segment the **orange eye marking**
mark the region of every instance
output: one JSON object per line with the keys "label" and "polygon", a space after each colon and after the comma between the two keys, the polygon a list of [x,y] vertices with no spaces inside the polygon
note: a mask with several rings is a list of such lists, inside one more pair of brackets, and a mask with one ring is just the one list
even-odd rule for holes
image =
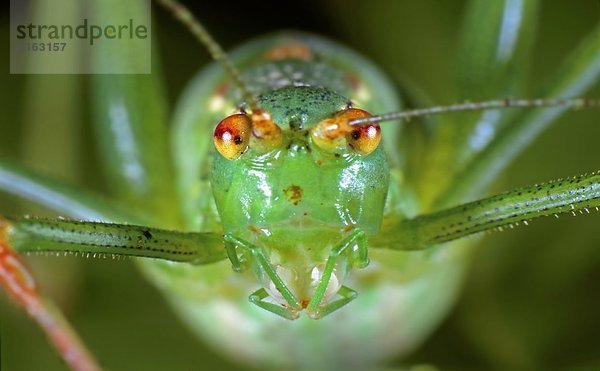
{"label": "orange eye marking", "polygon": [[347,144],[356,152],[362,155],[366,155],[374,151],[377,147],[381,139],[381,132],[380,127],[377,123],[353,126],[348,123],[352,120],[371,116],[368,112],[361,109],[350,108],[331,118],[325,119],[318,123],[311,132],[313,141],[322,149],[329,150],[343,149]]}
{"label": "orange eye marking", "polygon": [[251,144],[252,148],[260,150],[269,150],[281,144],[283,137],[281,129],[272,119],[270,115],[266,112],[261,110],[255,110],[252,114],[252,132],[253,136]]}
{"label": "orange eye marking", "polygon": [[265,59],[270,60],[296,59],[301,60],[313,60],[313,55],[312,51],[309,46],[303,43],[299,42],[290,42],[284,44],[278,45],[272,48],[265,53]]}
{"label": "orange eye marking", "polygon": [[213,138],[215,146],[220,153],[226,158],[230,160],[236,159],[238,157],[247,149],[250,139],[250,135],[252,128],[252,120],[247,114],[235,114],[230,116],[229,116],[220,122],[215,129]]}

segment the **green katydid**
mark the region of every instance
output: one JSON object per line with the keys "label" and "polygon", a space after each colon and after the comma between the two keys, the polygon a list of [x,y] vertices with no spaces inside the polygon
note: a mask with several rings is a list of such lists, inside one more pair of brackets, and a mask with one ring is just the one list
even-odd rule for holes
{"label": "green katydid", "polygon": [[[592,209],[597,206],[598,188],[598,174],[525,189],[479,203],[457,208],[413,219],[414,205],[403,210],[402,205],[411,200],[404,199],[411,188],[403,188],[406,184],[397,182],[406,175],[401,172],[392,173],[392,190],[387,194],[388,210],[384,215],[382,230],[379,225],[387,190],[387,174],[383,172],[369,173],[374,169],[380,170],[385,168],[381,147],[377,147],[372,155],[354,154],[345,146],[352,139],[352,131],[343,134],[342,144],[339,143],[340,135],[336,136],[334,144],[313,145],[308,150],[307,144],[318,143],[321,138],[318,131],[310,127],[318,127],[318,123],[348,109],[348,99],[321,89],[310,89],[302,86],[302,89],[276,90],[278,94],[264,94],[257,98],[256,107],[251,102],[243,107],[246,113],[241,113],[245,117],[251,117],[245,114],[254,111],[259,107],[268,111],[277,125],[282,126],[284,120],[289,127],[282,127],[285,136],[271,148],[256,141],[241,155],[251,165],[246,165],[238,159],[226,159],[216,154],[213,166],[213,186],[221,219],[226,229],[225,244],[229,257],[235,268],[240,268],[245,264],[253,267],[266,290],[259,289],[252,297],[255,303],[287,317],[296,317],[302,309],[306,309],[312,317],[319,317],[339,309],[339,314],[332,313],[330,317],[318,321],[321,323],[337,316],[347,322],[343,313],[350,311],[353,305],[361,305],[357,302],[349,304],[343,309],[338,308],[356,296],[351,289],[342,287],[342,280],[346,274],[343,266],[335,265],[333,259],[329,265],[328,257],[335,256],[349,266],[366,266],[366,244],[376,247],[410,249],[421,248],[435,242],[441,242],[479,231],[481,223],[489,223],[490,227],[509,225],[514,222],[525,221],[530,217],[567,211]],[[216,259],[224,257],[226,252],[223,248],[221,239],[211,232],[186,236],[150,228],[121,227],[91,224],[72,223],[67,221],[40,221],[24,219],[5,223],[6,239],[23,251],[45,249],[52,252],[57,238],[63,240],[63,244],[57,247],[59,252],[71,249],[80,253],[119,254],[129,254],[132,249],[141,251],[136,255],[166,258],[170,260],[181,261],[174,256],[189,256],[183,260],[192,263],[211,263]],[[214,207],[211,202],[196,196],[200,190],[207,191],[206,184],[197,183],[202,171],[196,160],[187,158],[189,130],[184,126],[193,124],[184,123],[176,141],[180,146],[181,155],[178,165],[186,170],[181,174],[180,185],[184,194],[189,193],[184,199],[182,207],[187,220],[184,229],[195,230],[204,230],[217,224]],[[244,54],[261,54],[274,50],[280,53],[277,42],[288,44],[308,46],[311,54],[320,55],[327,55],[327,50],[334,50],[352,60],[355,65],[346,68],[370,72],[371,66],[350,52],[326,41],[306,36],[289,36],[266,39],[245,48],[234,59],[244,68],[245,59],[252,59]],[[380,345],[374,342],[361,348],[363,353],[357,352],[357,346],[343,345],[345,349],[336,349],[339,345],[332,345],[334,339],[341,337],[324,324],[321,330],[314,330],[314,325],[305,318],[301,318],[306,332],[317,331],[313,336],[320,338],[322,343],[316,341],[304,351],[298,350],[298,359],[307,359],[307,355],[326,344],[332,348],[328,353],[329,358],[318,360],[316,365],[326,366],[326,362],[348,362],[353,352],[360,362],[373,362],[389,350],[384,350],[377,354],[374,349],[381,349]],[[452,263],[454,258],[460,263],[462,246],[446,247],[420,253],[390,254],[382,250],[369,249],[368,253],[374,257],[374,264],[388,263],[398,270],[398,265],[406,264],[406,270],[412,274],[420,274],[409,271],[416,266],[426,271],[431,259],[450,259],[437,269],[448,275],[444,280],[451,279],[456,272],[443,272],[444,268],[453,271]],[[90,216],[106,220],[138,222],[139,225],[147,220],[149,224],[158,225],[164,222],[157,220],[150,220],[146,214],[140,218],[84,198],[70,197],[79,203],[70,206],[64,203],[57,208],[62,212],[78,217]],[[270,185],[265,186],[260,194],[248,193],[238,186],[253,180],[247,175],[252,171],[256,171],[254,188],[260,188],[265,177],[272,177],[275,181],[279,181],[278,176],[266,174],[263,168],[267,165],[281,160],[277,151],[273,152],[273,148],[279,148],[286,160],[282,166],[290,166],[286,172],[296,175],[296,180],[302,184],[286,184],[269,190],[280,193],[272,199],[262,197]],[[302,243],[316,245],[323,244],[315,256],[290,256],[285,251],[272,252],[268,257],[264,250],[256,247],[269,238],[276,239],[279,245]],[[274,212],[285,215],[299,216],[301,221],[282,223],[280,218],[277,223],[257,225],[253,222],[241,221],[244,215],[252,214],[250,221],[262,218],[269,222],[273,216],[264,216],[264,210],[271,210],[265,206],[270,202],[278,205]],[[314,108],[311,112],[299,111],[298,116],[306,115],[309,117],[298,121],[298,117],[286,116],[281,110],[281,99],[287,99],[284,107],[289,108],[303,99],[311,101]],[[145,267],[155,274],[156,280],[163,285],[175,285],[166,278],[173,268],[171,264],[151,263]],[[429,206],[424,205],[422,210],[432,209],[439,204],[452,204],[466,196],[462,185],[448,191],[449,196],[443,196]],[[253,306],[248,305],[243,311],[248,310],[267,326],[269,322],[288,326],[268,313],[256,312]],[[31,181],[33,177],[27,176],[17,169],[5,166],[7,183],[16,184],[15,179]],[[319,178],[325,171],[319,168],[311,169],[306,167],[319,161],[324,162],[318,166],[333,166],[335,171],[326,175],[338,175],[337,183],[331,178]],[[400,126],[393,123],[383,124],[383,140],[388,142],[387,147],[392,147],[396,140],[393,134],[386,135],[389,124],[389,133]],[[178,304],[179,310],[188,318],[198,315],[191,306],[198,306],[197,302],[188,304]],[[585,105],[589,101],[581,100],[569,100],[564,102],[540,102],[541,104],[554,106],[564,103],[571,105]],[[376,90],[386,92],[390,89],[383,83],[368,81],[364,85],[373,84],[376,88],[366,89],[367,93]],[[363,278],[358,277],[358,283],[362,279],[369,280],[371,275],[378,275],[377,267],[366,269]],[[302,362],[286,356],[285,359],[273,359],[273,365],[280,365],[286,362]],[[323,213],[317,221],[296,214],[300,210],[300,214],[309,213]],[[334,210],[318,207],[331,199],[342,200],[338,203],[333,203]],[[201,77],[202,85],[196,85],[195,89],[212,89],[210,82]],[[367,286],[362,292],[364,296],[377,296],[376,290]],[[354,178],[344,175],[349,166],[361,175]],[[395,170],[402,159],[391,155],[391,168]],[[216,341],[221,341],[224,349],[227,345],[224,331],[215,337]],[[323,280],[324,272],[330,273],[337,282],[336,286],[331,286],[331,279]],[[184,118],[195,113],[188,111],[207,107],[184,108],[182,114]],[[90,240],[98,241],[99,247],[90,246],[85,251],[79,243],[93,244]],[[217,302],[214,315],[224,314],[222,303]],[[204,100],[213,107],[222,103],[219,99]],[[433,318],[441,314],[435,312],[423,322],[434,324]],[[177,296],[189,288],[173,287]],[[326,103],[320,104],[314,97],[327,96]],[[313,197],[324,184],[325,192],[317,198]],[[334,221],[336,217],[340,218],[334,228],[324,221]],[[86,212],[92,210],[97,214],[76,214],[83,209],[84,205]],[[206,144],[191,143],[201,150],[206,150]],[[443,302],[451,299],[442,297],[439,311],[444,312]],[[373,112],[385,112],[376,106],[372,108],[364,106]],[[359,194],[363,195],[366,202],[362,204],[356,200]],[[194,267],[186,267],[187,274],[196,274]],[[264,300],[269,294],[277,299],[271,303]],[[597,64],[592,61],[589,68],[594,70],[597,76]],[[360,188],[358,184],[365,178],[371,181]],[[206,131],[206,124],[193,126],[199,130]],[[244,288],[255,285],[253,280],[242,284]],[[341,193],[348,189],[354,190],[354,196]],[[245,75],[246,80],[260,75],[257,71],[252,75]],[[350,180],[349,185],[341,186],[339,180]],[[325,338],[318,331],[330,333],[331,339]],[[301,276],[298,271],[309,271],[309,276]],[[330,250],[339,248],[340,254],[331,254]],[[583,84],[593,84],[595,77],[591,80],[584,80]],[[183,246],[188,248],[169,250],[173,246]],[[285,157],[285,153],[299,153],[289,158]],[[53,206],[52,200],[38,199]],[[210,77],[217,67],[204,74]],[[356,106],[360,100],[360,95],[353,100]],[[355,335],[355,342],[366,342]],[[393,290],[383,296],[394,297]],[[388,324],[380,322],[382,332]],[[44,197],[44,192],[29,197]],[[278,341],[277,334],[272,332],[274,342]],[[253,129],[256,124],[252,119],[249,127]],[[101,232],[94,232],[94,229],[109,228]],[[501,141],[492,144],[504,148]],[[38,180],[37,185],[44,186],[44,180]],[[239,351],[239,343],[230,344]],[[261,156],[264,161],[256,161],[252,159]],[[348,203],[358,203],[352,210]],[[518,208],[518,211],[507,211],[506,208]],[[384,97],[388,99],[395,94],[391,92]],[[211,321],[215,319],[205,316],[204,321]],[[246,202],[236,205],[238,199],[242,199]],[[427,332],[423,329],[416,329],[416,333]],[[274,266],[274,259],[279,259],[278,266]],[[419,335],[413,334],[410,338],[419,339]],[[320,179],[315,185],[310,182],[315,179]],[[247,210],[239,206],[252,205]],[[512,105],[511,100],[500,104]],[[260,202],[264,206],[258,207],[253,205]],[[107,245],[113,246],[116,250],[107,249]],[[232,132],[227,121],[225,127]],[[311,137],[311,140],[303,139],[305,135]],[[174,243],[177,239],[182,239],[182,243]],[[49,184],[46,189],[53,189],[53,185]],[[509,141],[510,134],[502,140]],[[298,230],[298,224],[302,225],[304,229]],[[324,114],[322,110],[329,110],[329,114]],[[339,298],[335,298],[336,291],[340,294]],[[297,338],[302,333],[293,333]],[[388,351],[401,351],[401,349],[392,349]],[[305,203],[313,206],[304,208]],[[262,356],[246,355],[251,358]],[[336,270],[333,274],[328,267]],[[364,312],[367,308],[363,307],[359,309]],[[583,76],[575,76],[575,81]],[[522,217],[523,213],[527,213],[528,217]],[[363,302],[363,306],[373,304]],[[72,209],[59,209],[66,206]],[[584,55],[591,52],[583,50]],[[237,193],[229,197],[228,193]],[[345,94],[351,97],[352,92]],[[580,90],[576,95],[584,93]],[[486,160],[485,153],[481,157]],[[450,255],[447,250],[454,251]],[[359,271],[353,275],[361,275]],[[343,84],[334,80],[333,83]],[[274,101],[274,95],[279,99]],[[338,210],[347,207],[345,211]],[[165,220],[165,225],[171,224]],[[241,228],[236,224],[241,222]],[[297,259],[302,259],[301,265]],[[306,362],[306,367],[312,366]],[[379,73],[375,72],[375,79]],[[534,116],[530,120],[538,119]],[[312,161],[306,162],[309,157]],[[284,149],[280,148],[285,143]]]}

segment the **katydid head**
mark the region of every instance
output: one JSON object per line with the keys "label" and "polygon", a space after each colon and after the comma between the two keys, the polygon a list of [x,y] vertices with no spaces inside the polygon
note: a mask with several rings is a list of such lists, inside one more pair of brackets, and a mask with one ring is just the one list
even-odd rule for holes
{"label": "katydid head", "polygon": [[[372,122],[361,125],[352,125],[350,121],[371,117],[367,111],[352,107],[347,99],[327,89],[304,86],[289,86],[272,92],[258,99],[266,108],[254,108],[250,114],[244,112],[228,116],[217,125],[214,132],[214,145],[222,156],[230,160],[235,160],[247,151],[246,160],[273,151],[294,151],[300,148],[309,151],[315,150],[338,157],[359,155],[367,156],[377,149],[381,140],[381,131],[378,123]],[[326,100],[336,97],[332,104]]]}
{"label": "katydid head", "polygon": [[350,120],[369,116],[368,112],[351,107],[346,98],[328,89],[304,86],[289,86],[257,97],[262,109],[230,115],[217,125],[214,136],[215,146],[220,154],[214,157],[211,175],[212,189],[228,243],[229,255],[236,268],[246,265],[252,268],[264,290],[252,295],[252,302],[291,319],[304,309],[312,318],[319,318],[354,298],[354,292],[343,285],[351,268],[366,266],[366,234],[376,233],[380,226],[388,185],[388,168],[384,153],[379,144],[381,133],[377,124],[350,126]]}

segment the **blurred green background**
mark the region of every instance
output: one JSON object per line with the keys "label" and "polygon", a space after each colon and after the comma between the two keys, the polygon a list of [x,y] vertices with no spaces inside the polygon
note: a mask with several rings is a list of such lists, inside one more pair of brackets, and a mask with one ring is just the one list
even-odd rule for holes
{"label": "blurred green background", "polygon": [[[600,280],[600,213],[591,215],[539,220],[525,228],[484,237],[461,299],[444,323],[415,354],[397,365],[425,363],[452,370],[473,370],[600,369],[600,292],[597,284]],[[452,83],[458,33],[465,1],[382,1],[336,0],[289,3],[264,1],[239,3],[191,4],[192,9],[227,49],[254,36],[279,29],[301,29],[321,34],[342,42],[372,58],[395,80],[408,75],[441,104],[449,104],[449,87]],[[143,280],[131,262],[55,257],[36,257],[31,260],[47,291],[61,306],[98,358],[112,370],[161,370],[230,369],[237,367],[192,336],[171,312],[155,289]],[[36,169],[101,192],[107,188],[98,169],[91,131],[87,76],[9,76],[8,4],[4,4],[0,18],[0,31],[4,40],[0,46],[0,156],[16,159]],[[509,167],[494,188],[499,191],[546,180],[598,170],[600,127],[598,110],[569,112]],[[539,92],[574,45],[600,21],[600,0],[554,0],[542,2],[537,35],[528,84],[530,96]],[[65,369],[38,329],[1,294],[0,299],[0,368],[4,370],[43,370]],[[205,52],[187,32],[159,9],[154,7],[154,37],[158,44],[168,97],[173,104],[190,77],[209,60]],[[1,214],[54,215],[47,211],[0,194]],[[589,96],[600,97],[599,86]]]}

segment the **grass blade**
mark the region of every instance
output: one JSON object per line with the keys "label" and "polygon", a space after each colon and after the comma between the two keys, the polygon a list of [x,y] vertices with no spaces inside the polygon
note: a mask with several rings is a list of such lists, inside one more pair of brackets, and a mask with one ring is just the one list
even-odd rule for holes
{"label": "grass blade", "polygon": [[110,204],[110,202],[95,194],[90,193],[47,177],[41,176],[8,161],[0,160],[0,189],[17,196],[32,201],[73,218],[101,221],[111,221],[132,222],[140,219],[129,214]]}
{"label": "grass blade", "polygon": [[[100,141],[100,150],[109,182],[115,195],[134,207],[159,214],[162,223],[174,222],[176,211],[175,192],[172,184],[173,172],[168,144],[167,124],[167,107],[160,78],[160,69],[155,62],[151,74],[127,75],[120,74],[102,75],[95,75],[92,84],[97,133]],[[92,10],[96,16],[110,24],[122,21],[126,24],[131,19],[148,21],[149,3],[144,1],[123,1],[109,0],[93,2]],[[141,65],[147,62],[145,53],[135,48],[122,48],[120,44],[103,43],[93,47],[92,63],[105,69],[118,69],[122,67]]]}
{"label": "grass blade", "polygon": [[[520,97],[533,48],[531,48],[535,34],[538,5],[538,0],[510,0],[498,1],[474,0],[468,3],[460,34],[456,64],[456,90],[454,94],[455,103],[496,99],[506,97]],[[499,110],[489,110],[481,113],[461,116],[460,120],[455,118],[440,118],[440,124],[436,127],[432,148],[426,160],[428,164],[423,173],[421,183],[425,190],[422,195],[426,208],[453,180],[453,176],[464,164],[485,147],[497,132],[499,126],[515,113]]]}
{"label": "grass blade", "polygon": [[[536,138],[563,113],[568,109],[564,107],[555,107],[528,111],[516,120],[502,129],[486,149],[469,163],[456,179],[452,186],[438,201],[438,205],[443,207],[463,201],[470,195],[479,195],[496,179],[503,169],[515,159],[524,148]],[[579,46],[567,60],[557,75],[558,76],[544,92],[546,97],[576,97],[581,95],[598,83],[600,76],[600,49],[598,39],[600,28],[596,28]]]}

